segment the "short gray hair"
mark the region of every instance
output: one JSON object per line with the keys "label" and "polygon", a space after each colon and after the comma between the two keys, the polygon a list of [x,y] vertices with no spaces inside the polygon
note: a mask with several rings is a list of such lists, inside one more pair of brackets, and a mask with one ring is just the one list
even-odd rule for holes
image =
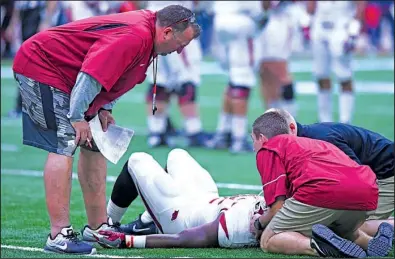
{"label": "short gray hair", "polygon": [[291,132],[289,127],[290,123],[296,123],[294,119],[290,113],[284,110],[280,109],[270,109],[256,119],[253,124],[253,132],[257,138],[261,134],[269,139],[275,136],[283,134],[288,134]]}
{"label": "short gray hair", "polygon": [[171,27],[174,31],[178,32],[182,32],[190,26],[193,28],[194,34],[194,38],[196,38],[200,35],[201,31],[200,26],[196,22],[195,14],[190,10],[180,5],[170,5],[162,9],[157,12],[157,20],[158,24],[162,27]]}

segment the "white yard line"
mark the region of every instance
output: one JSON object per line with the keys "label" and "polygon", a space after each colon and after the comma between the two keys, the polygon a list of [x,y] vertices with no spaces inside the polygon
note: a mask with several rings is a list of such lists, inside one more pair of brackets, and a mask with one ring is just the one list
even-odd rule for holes
{"label": "white yard line", "polygon": [[[263,186],[257,185],[238,184],[234,183],[216,183],[218,188],[225,189],[240,190],[261,191]],[[42,177],[44,172],[40,171],[34,170],[14,169],[1,169],[1,174],[8,175],[19,175],[31,177]],[[113,176],[107,176],[107,182],[114,183],[117,177]],[[72,173],[72,179],[78,180],[78,176],[76,173]]]}
{"label": "white yard line", "polygon": [[[2,243],[1,248],[3,249],[7,249],[24,251],[35,252],[40,252],[45,253],[43,249],[42,248],[28,247],[19,246],[7,245],[3,245]],[[103,254],[96,254],[92,255],[82,255],[87,257],[104,258],[144,258],[146,257],[138,256],[119,256]],[[169,257],[172,258],[191,258],[189,257]]]}
{"label": "white yard line", "polygon": [[1,143],[1,151],[4,152],[16,152],[20,149],[19,148],[18,146],[13,144]]}

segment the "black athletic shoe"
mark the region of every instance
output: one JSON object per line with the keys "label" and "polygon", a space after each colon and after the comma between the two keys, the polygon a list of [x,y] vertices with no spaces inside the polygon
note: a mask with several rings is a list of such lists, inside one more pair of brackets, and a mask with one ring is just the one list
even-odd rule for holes
{"label": "black athletic shoe", "polygon": [[141,220],[141,213],[138,218],[136,220],[131,222],[127,224],[121,225],[120,228],[123,233],[131,235],[147,235],[156,234],[158,233],[157,228],[154,222],[147,223],[143,223]]}
{"label": "black athletic shoe", "polygon": [[393,245],[394,233],[394,227],[388,223],[384,222],[379,225],[378,231],[373,239],[369,241],[368,246],[367,255],[370,257],[384,257],[388,255],[391,250]]}
{"label": "black athletic shoe", "polygon": [[311,248],[315,249],[321,257],[346,258],[364,258],[367,256],[365,251],[359,246],[351,241],[342,238],[337,235],[331,230],[327,227],[320,224],[315,224],[312,229]]}

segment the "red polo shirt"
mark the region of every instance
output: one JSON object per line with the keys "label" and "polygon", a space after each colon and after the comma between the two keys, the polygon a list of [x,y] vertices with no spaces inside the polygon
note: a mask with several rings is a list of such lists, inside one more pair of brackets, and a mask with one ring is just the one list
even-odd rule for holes
{"label": "red polo shirt", "polygon": [[137,84],[142,83],[146,76],[146,72],[153,54],[153,46],[156,17],[155,12],[142,10],[138,11],[94,17],[73,22],[44,31],[35,35],[23,43],[14,60],[13,69],[16,72],[70,94],[76,81],[77,74],[82,71],[90,75],[100,82],[104,88],[90,105],[87,115],[91,115],[97,112],[100,107],[116,99],[131,89]]}
{"label": "red polo shirt", "polygon": [[300,202],[317,207],[342,210],[357,210],[368,211],[377,209],[378,193],[378,188],[376,182],[376,177],[372,170],[367,166],[359,165],[335,146],[327,142],[318,140],[288,135],[279,135],[272,138],[264,144],[262,148],[257,154],[256,161],[258,170],[261,176],[265,200],[270,207],[275,201],[276,197],[281,196],[292,197]]}

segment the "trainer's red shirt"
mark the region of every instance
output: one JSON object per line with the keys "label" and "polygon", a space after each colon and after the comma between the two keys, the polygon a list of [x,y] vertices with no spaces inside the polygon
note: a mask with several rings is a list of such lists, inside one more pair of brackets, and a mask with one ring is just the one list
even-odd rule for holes
{"label": "trainer's red shirt", "polygon": [[90,75],[103,85],[103,89],[90,105],[87,115],[91,115],[97,112],[100,107],[116,99],[131,89],[137,84],[141,83],[145,80],[146,72],[153,54],[153,46],[156,17],[155,13],[147,10],[138,11],[94,17],[76,21],[44,31],[35,35],[23,43],[14,60],[13,70],[37,81],[52,86],[70,95],[76,81],[77,74],[81,71]]}
{"label": "trainer's red shirt", "polygon": [[360,165],[351,159],[338,148],[330,143],[318,140],[293,136],[284,134],[272,138],[262,146],[256,157],[257,168],[261,176],[266,203],[270,206],[275,202],[276,197],[281,196],[292,197],[300,202],[313,206],[332,209],[345,210],[355,210],[368,211],[377,209],[378,195],[378,187],[376,183],[376,177],[373,171],[367,166]]}

